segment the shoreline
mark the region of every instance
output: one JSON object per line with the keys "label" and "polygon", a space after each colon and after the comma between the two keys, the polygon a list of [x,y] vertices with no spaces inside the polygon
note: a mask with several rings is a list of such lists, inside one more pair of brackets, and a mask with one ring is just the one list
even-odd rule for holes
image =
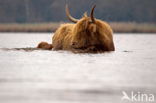
{"label": "shoreline", "polygon": [[[23,24],[15,23],[3,23],[5,24],[0,23],[0,32],[55,32],[55,30],[61,25],[59,24],[67,23],[65,22],[51,22],[47,23],[32,23],[34,24],[27,23]],[[127,22],[109,22],[109,23],[112,28],[115,34],[116,33],[156,33],[156,24],[152,23],[143,23]]]}

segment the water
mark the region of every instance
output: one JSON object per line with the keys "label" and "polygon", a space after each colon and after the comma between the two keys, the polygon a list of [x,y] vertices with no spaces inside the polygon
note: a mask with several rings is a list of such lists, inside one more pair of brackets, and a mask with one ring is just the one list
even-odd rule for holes
{"label": "water", "polygon": [[[123,97],[122,90],[129,94],[133,91],[137,93],[139,92],[141,93],[152,94],[156,95],[156,39],[155,41],[156,35],[154,34],[123,34],[119,35],[115,34],[114,39],[116,48],[115,52],[99,54],[74,54],[70,52],[64,51],[50,51],[36,50],[32,51],[16,50],[8,50],[0,49],[0,103],[122,103],[132,103],[126,100],[121,101],[122,95]],[[35,47],[41,41],[46,41],[51,42],[51,33],[0,33],[0,48],[16,48]]]}

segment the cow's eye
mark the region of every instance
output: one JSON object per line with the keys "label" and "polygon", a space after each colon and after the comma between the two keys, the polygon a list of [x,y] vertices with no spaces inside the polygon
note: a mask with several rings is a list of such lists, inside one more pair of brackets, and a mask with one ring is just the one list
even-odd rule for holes
{"label": "cow's eye", "polygon": [[72,42],[71,45],[73,46],[77,44],[76,42]]}
{"label": "cow's eye", "polygon": [[90,21],[89,20],[89,24],[92,24],[94,22]]}

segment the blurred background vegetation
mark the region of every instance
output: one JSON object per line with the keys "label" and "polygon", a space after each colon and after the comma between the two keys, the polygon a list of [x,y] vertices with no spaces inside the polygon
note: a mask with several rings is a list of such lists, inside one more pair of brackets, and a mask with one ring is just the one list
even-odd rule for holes
{"label": "blurred background vegetation", "polygon": [[[106,20],[104,21],[110,22],[114,29],[118,29],[122,25],[127,23],[127,21],[129,25],[131,21],[132,22],[131,26],[134,25],[137,27],[142,25],[143,23],[143,27],[138,27],[141,28],[145,28],[146,27],[151,29],[148,31],[154,31],[156,32],[155,28],[156,20],[156,0],[0,0],[0,31],[9,31],[8,27],[9,28],[11,28],[15,23],[14,29],[18,24],[19,26],[20,27],[25,27],[26,29],[26,25],[23,25],[23,24],[26,24],[30,27],[30,24],[38,23],[42,24],[43,22],[44,26],[47,26],[52,25],[53,22],[55,27],[53,30],[49,30],[49,31],[53,31],[59,26],[55,23],[60,22],[66,22],[68,21],[65,14],[65,4],[68,3],[72,15],[76,18],[80,18],[86,10],[89,14],[93,5],[96,4],[97,6],[95,10],[95,17],[99,19]],[[38,25],[32,25],[32,27],[33,27]],[[11,22],[12,25],[8,26]],[[116,30],[114,31],[119,31],[120,33],[120,30]],[[138,30],[132,30],[134,31],[132,32],[136,31]],[[118,22],[120,25],[117,25]],[[140,25],[135,25],[135,24],[139,24]],[[22,24],[21,26],[19,24]],[[45,24],[48,23],[47,25]],[[118,26],[116,27],[113,26]]]}

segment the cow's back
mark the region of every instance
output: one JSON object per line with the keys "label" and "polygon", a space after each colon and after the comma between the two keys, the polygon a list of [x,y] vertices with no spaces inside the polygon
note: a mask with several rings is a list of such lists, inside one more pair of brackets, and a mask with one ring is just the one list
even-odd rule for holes
{"label": "cow's back", "polygon": [[66,37],[67,39],[68,35],[71,35],[73,26],[75,25],[73,24],[62,24],[56,31],[53,36],[52,39],[52,43],[54,51],[55,50],[61,50],[66,49],[63,47],[67,47],[63,45],[69,45],[65,40]]}

